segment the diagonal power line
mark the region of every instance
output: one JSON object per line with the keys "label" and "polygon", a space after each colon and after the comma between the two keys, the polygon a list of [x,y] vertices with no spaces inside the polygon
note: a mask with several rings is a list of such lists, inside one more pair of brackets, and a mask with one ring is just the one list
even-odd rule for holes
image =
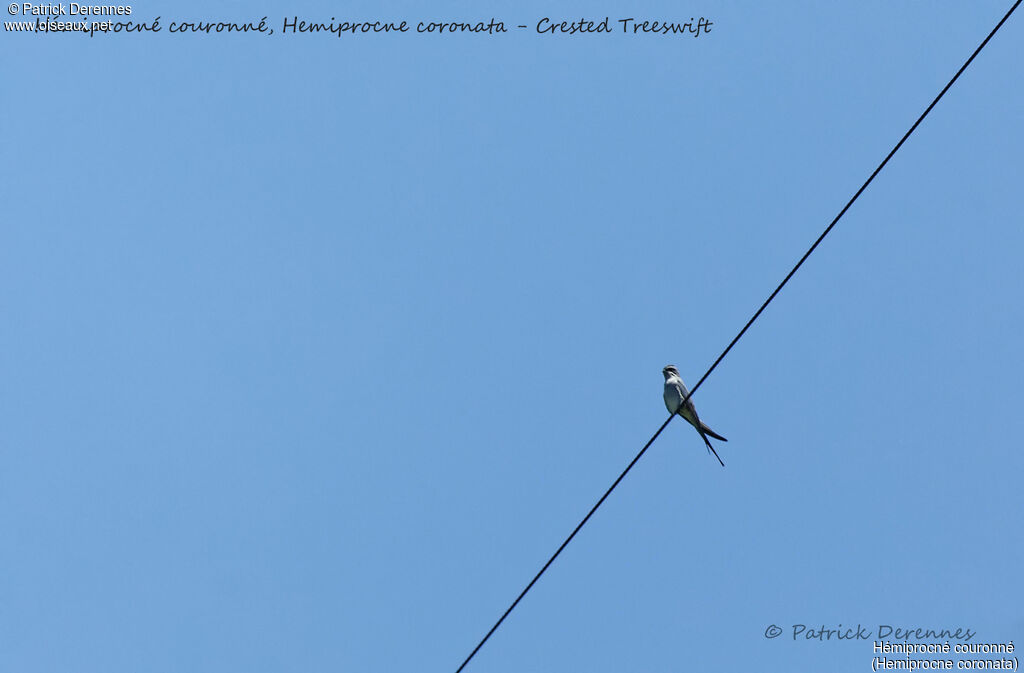
{"label": "diagonal power line", "polygon": [[[804,254],[723,351],[682,401],[680,407],[686,403],[752,325],[870,184],[977,56],[1023,1],[1016,1],[913,124]],[[644,454],[676,415],[672,414],[667,418],[623,471],[517,597],[457,669],[455,673],[460,673],[523,598]]]}

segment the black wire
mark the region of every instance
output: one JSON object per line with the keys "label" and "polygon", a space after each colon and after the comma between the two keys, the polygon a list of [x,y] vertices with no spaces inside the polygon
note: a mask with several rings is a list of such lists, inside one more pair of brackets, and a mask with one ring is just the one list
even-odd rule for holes
{"label": "black wire", "polygon": [[1017,0],[1010,9],[965,62],[874,171],[805,253],[788,274],[715,361],[690,392],[691,397],[763,311],[833,228],[836,224],[894,155],[964,71],[1020,4],[1022,0]]}
{"label": "black wire", "polygon": [[[909,129],[800,259],[782,281],[749,320],[680,403],[680,409],[693,395],[791,278],[829,233],[867,187],[895,154],[1001,27],[1024,0],[1017,0]],[[455,673],[460,673],[479,650],[538,580],[648,449],[677,414],[669,416],[561,545],[458,668]]]}
{"label": "black wire", "polygon": [[676,414],[672,414],[668,418],[648,441],[626,468],[571,533],[500,618],[469,655],[455,673],[460,673],[472,658],[542,575],[590,518],[652,444]]}

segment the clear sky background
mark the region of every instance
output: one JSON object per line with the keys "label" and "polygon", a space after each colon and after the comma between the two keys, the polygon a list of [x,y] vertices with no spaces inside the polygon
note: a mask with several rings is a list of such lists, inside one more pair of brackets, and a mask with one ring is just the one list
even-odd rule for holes
{"label": "clear sky background", "polygon": [[[692,385],[1012,3],[1008,2],[823,2],[347,3],[264,1],[133,4],[133,20],[258,19],[265,14],[276,35],[2,35],[0,323],[0,669],[14,672],[453,671],[664,419],[661,367],[673,362]],[[1024,13],[1011,19],[693,399],[707,424],[725,436],[722,469],[685,422],[674,422],[476,657],[466,671],[869,671],[871,641],[793,641],[792,625],[972,629],[975,642],[1024,642],[1021,456],[1024,295],[1021,159],[1024,154]],[[430,35],[281,36],[281,19],[502,20],[509,26],[580,17],[711,18],[712,32],[697,39],[657,36]]]}

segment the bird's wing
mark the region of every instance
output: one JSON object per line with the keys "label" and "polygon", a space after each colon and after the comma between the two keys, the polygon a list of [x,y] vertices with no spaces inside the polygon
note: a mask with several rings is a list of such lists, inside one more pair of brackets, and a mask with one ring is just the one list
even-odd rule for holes
{"label": "bird's wing", "polygon": [[715,432],[705,424],[701,421],[701,428],[703,433],[711,437],[721,441],[728,441],[727,439]]}
{"label": "bird's wing", "polygon": [[692,399],[687,399],[689,392],[681,381],[676,384],[680,397],[680,402],[685,399],[685,403],[679,406],[678,413],[696,426],[700,422],[694,405]]}
{"label": "bird's wing", "polygon": [[679,380],[675,383],[679,396],[680,403],[685,399],[686,401],[684,406],[689,409],[693,407],[692,400],[687,399],[689,393],[687,387]]}

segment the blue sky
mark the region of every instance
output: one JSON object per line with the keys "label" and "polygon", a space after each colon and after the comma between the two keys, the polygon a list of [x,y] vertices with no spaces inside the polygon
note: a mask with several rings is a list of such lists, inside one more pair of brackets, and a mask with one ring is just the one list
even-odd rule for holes
{"label": "blue sky", "polygon": [[[661,367],[673,362],[692,385],[1010,5],[990,2],[589,3],[585,5],[373,4],[194,2],[133,6],[134,19],[321,20],[499,20],[532,25],[545,16],[714,21],[704,37],[542,36],[525,29],[498,36],[56,35],[3,34],[3,222],[0,226],[0,518],[5,573],[0,588],[0,669],[15,671],[453,671],[664,419]],[[792,625],[973,629],[976,643],[1024,640],[1020,343],[1024,321],[1020,171],[1024,147],[1024,16],[1013,17],[693,399],[706,423],[725,436],[722,470],[687,425],[675,420],[469,666],[467,671],[865,671],[872,661],[871,643],[792,640]]]}

